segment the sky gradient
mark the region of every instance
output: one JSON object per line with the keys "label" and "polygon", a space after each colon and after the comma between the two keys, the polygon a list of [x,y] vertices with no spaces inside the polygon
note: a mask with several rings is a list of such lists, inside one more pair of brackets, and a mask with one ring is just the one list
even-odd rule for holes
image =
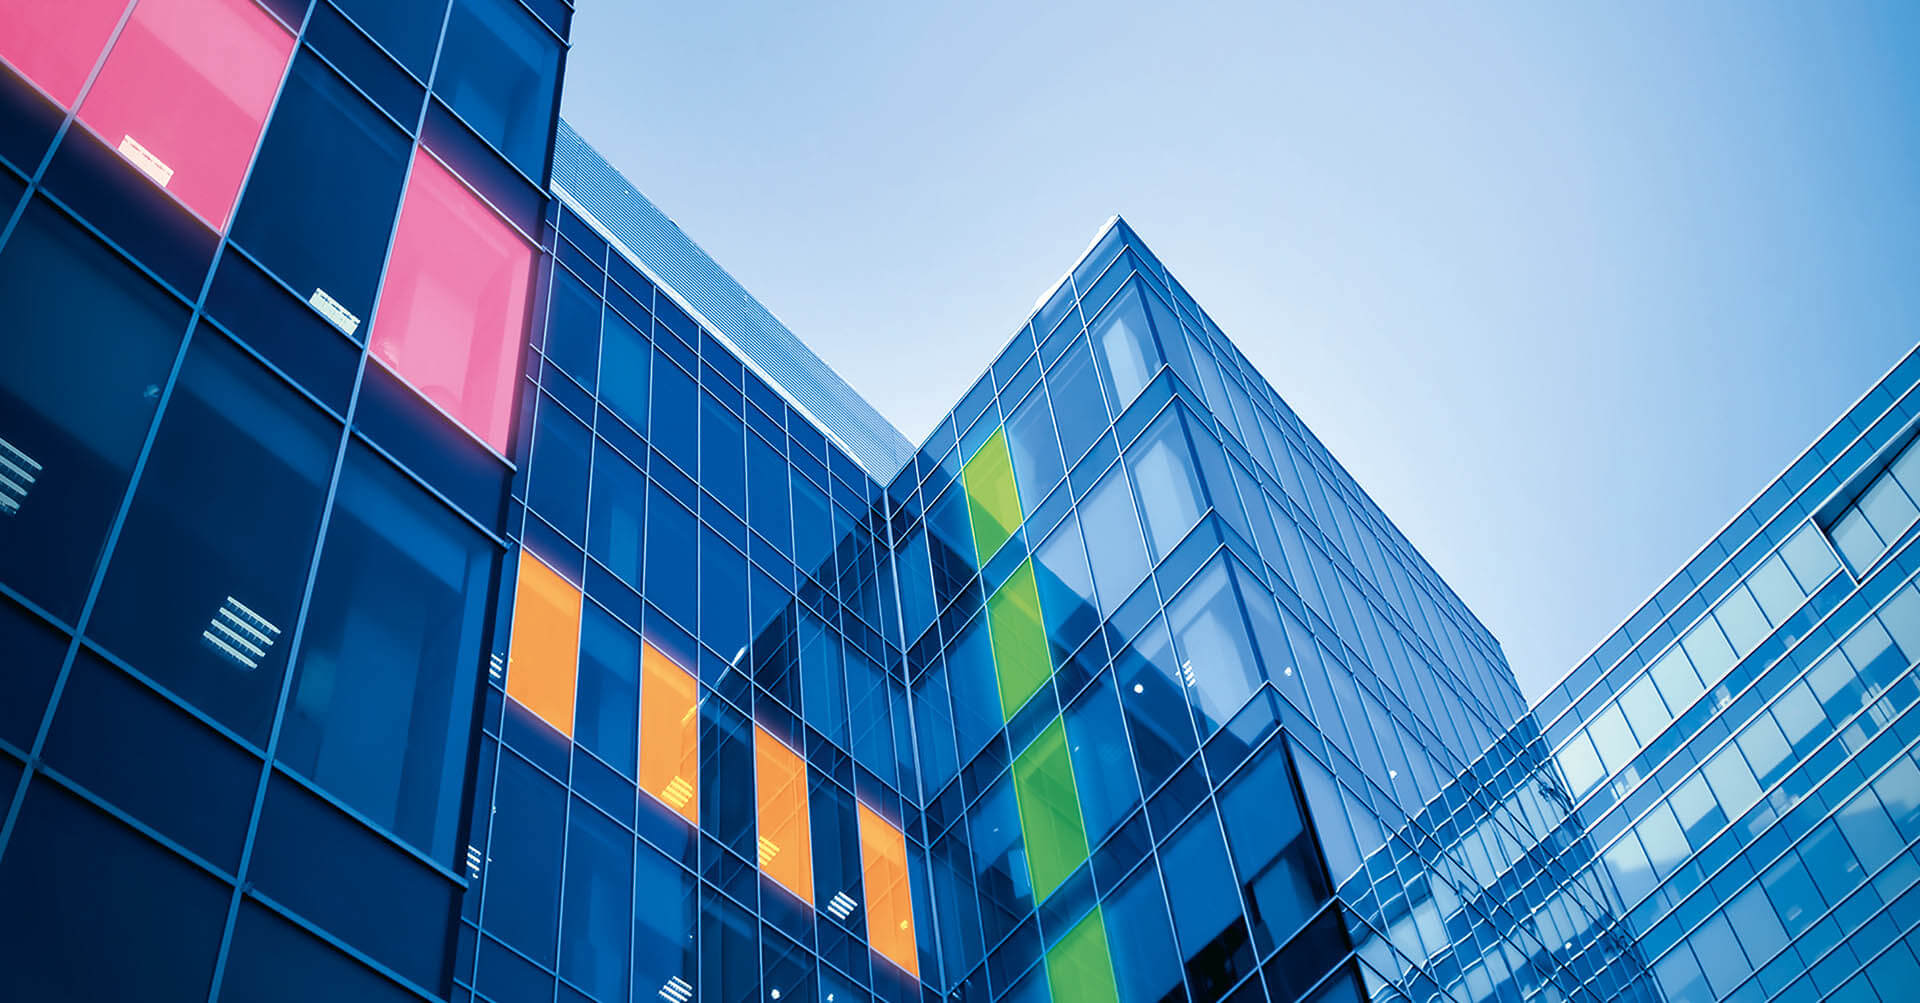
{"label": "sky gradient", "polygon": [[1109,214],[1123,215],[1500,640],[1529,699],[1545,693],[1920,338],[1920,4],[1489,3],[1467,12],[1422,5],[1206,3],[1183,8],[1115,3],[669,5],[593,0],[576,17],[562,113],[652,200],[916,443],[983,369]]}

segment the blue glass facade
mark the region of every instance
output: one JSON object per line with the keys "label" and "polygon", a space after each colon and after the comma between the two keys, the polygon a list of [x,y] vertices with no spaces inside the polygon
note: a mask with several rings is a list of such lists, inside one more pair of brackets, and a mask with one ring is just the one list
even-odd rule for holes
{"label": "blue glass facade", "polygon": [[77,0],[67,8],[0,0],[0,314],[0,642],[0,997],[806,1002],[1897,998],[1911,976],[1920,773],[1908,735],[1920,612],[1907,546],[1920,513],[1914,359],[1897,368],[1531,712],[1493,638],[1123,220],[1111,219],[924,442],[911,445],[555,115],[571,11],[561,0]]}

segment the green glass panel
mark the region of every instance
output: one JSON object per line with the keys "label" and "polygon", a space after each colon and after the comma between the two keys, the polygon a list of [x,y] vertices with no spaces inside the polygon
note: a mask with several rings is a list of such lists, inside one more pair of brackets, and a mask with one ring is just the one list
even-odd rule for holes
{"label": "green glass panel", "polygon": [[1033,562],[1028,558],[988,601],[989,624],[1004,721],[1010,721],[1014,715],[1049,679],[1052,672],[1051,655],[1041,614]]}
{"label": "green glass panel", "polygon": [[1036,901],[1043,901],[1088,857],[1088,848],[1062,720],[1057,719],[1014,761],[1013,776],[1028,864]]}
{"label": "green glass panel", "polygon": [[1014,479],[1012,463],[1003,428],[996,431],[965,464],[962,471],[964,488],[967,495],[978,564],[983,567],[1019,526],[1022,518],[1020,504]]}
{"label": "green glass panel", "polygon": [[1117,989],[1100,908],[1096,908],[1063,936],[1046,954],[1047,974],[1054,1003],[1118,1003]]}

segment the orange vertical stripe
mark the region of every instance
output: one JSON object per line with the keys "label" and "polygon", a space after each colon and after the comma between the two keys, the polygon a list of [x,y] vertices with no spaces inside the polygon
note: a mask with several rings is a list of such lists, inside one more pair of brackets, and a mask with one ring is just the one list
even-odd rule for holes
{"label": "orange vertical stripe", "polygon": [[523,549],[519,565],[506,687],[508,695],[567,737],[572,735],[579,633],[582,608],[582,592],[556,572]]}
{"label": "orange vertical stripe", "polygon": [[813,893],[806,765],[799,755],[756,724],[755,730],[756,779],[759,829],[758,852],[760,867],[766,874],[804,902],[812,903]]}
{"label": "orange vertical stripe", "polygon": [[867,904],[868,938],[873,948],[917,980],[917,943],[913,926],[911,895],[903,833],[865,805],[858,804],[859,830]]}
{"label": "orange vertical stripe", "polygon": [[643,671],[639,774],[641,787],[671,807],[691,824],[698,825],[698,689],[696,679],[650,644],[643,644]]}

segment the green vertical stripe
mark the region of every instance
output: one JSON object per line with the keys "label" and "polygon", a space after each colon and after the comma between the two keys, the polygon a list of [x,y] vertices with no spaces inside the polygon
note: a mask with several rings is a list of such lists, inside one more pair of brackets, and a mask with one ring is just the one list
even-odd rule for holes
{"label": "green vertical stripe", "polygon": [[1013,763],[1013,776],[1030,875],[1037,901],[1044,901],[1087,858],[1089,851],[1062,720],[1057,718]]}
{"label": "green vertical stripe", "polygon": [[962,471],[963,484],[967,497],[977,559],[982,568],[1021,524],[1022,514],[1004,429],[998,429],[965,464]]}
{"label": "green vertical stripe", "polygon": [[1046,953],[1047,974],[1052,998],[1056,1003],[1119,1003],[1108,942],[1104,928],[1101,911],[1097,906]]}
{"label": "green vertical stripe", "polygon": [[1033,562],[1030,558],[1022,563],[987,603],[989,627],[1004,721],[1010,721],[1014,715],[1050,678],[1052,671],[1051,656],[1040,608]]}

